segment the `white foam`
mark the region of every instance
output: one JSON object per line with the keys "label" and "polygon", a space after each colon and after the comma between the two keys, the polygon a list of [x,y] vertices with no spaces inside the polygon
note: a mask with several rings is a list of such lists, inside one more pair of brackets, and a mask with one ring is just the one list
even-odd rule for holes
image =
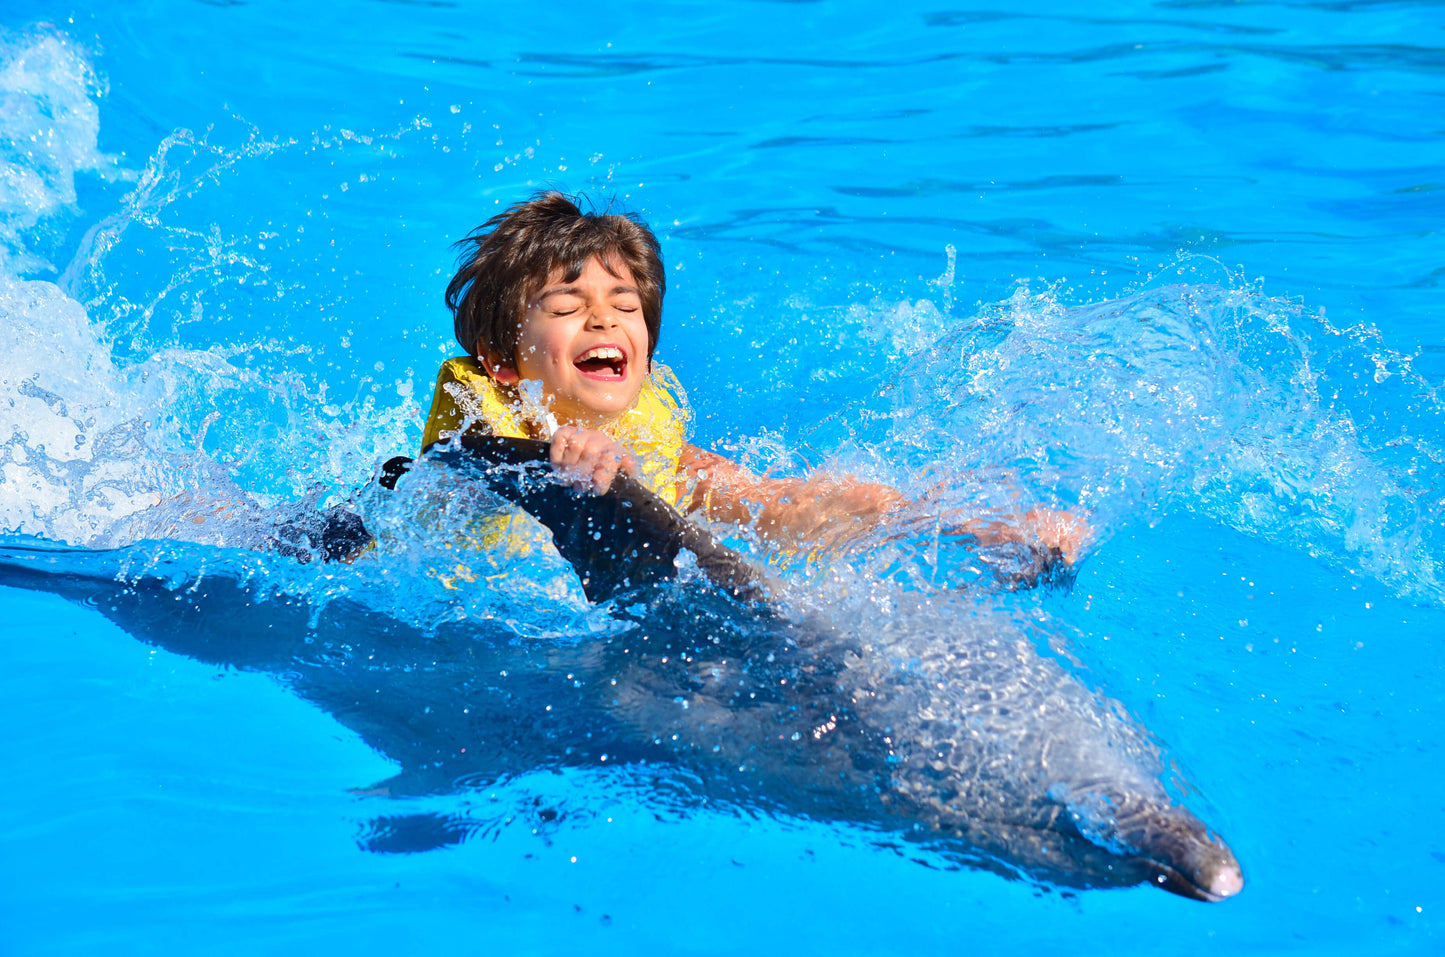
{"label": "white foam", "polygon": [[82,307],[64,295],[53,283],[0,277],[0,478],[0,528],[76,543],[93,543],[116,521],[159,501],[138,466],[139,444],[128,434],[132,423],[121,400],[128,387]]}
{"label": "white foam", "polygon": [[[1246,286],[1176,285],[1078,307],[1064,305],[1053,291],[1034,293],[1021,287],[1014,297],[961,322],[905,363],[887,386],[894,431],[876,458],[896,463],[891,480],[966,509],[1004,505],[1010,488],[1040,502],[1088,509],[1099,532],[1120,524],[1154,522],[1175,509],[1207,515],[1241,530],[1365,571],[1410,595],[1445,602],[1445,539],[1430,516],[1442,507],[1441,492],[1430,483],[1445,457],[1439,397],[1369,325],[1340,329],[1299,304]],[[878,324],[907,340],[916,336],[917,309],[880,308],[875,314]],[[953,488],[933,489],[940,476],[958,476]],[[987,478],[1000,476],[992,493]]]}
{"label": "white foam", "polygon": [[76,173],[93,172],[111,179],[130,175],[120,167],[118,158],[98,149],[100,83],[85,56],[66,38],[56,33],[39,33],[0,40],[0,144],[9,144],[0,148],[0,273],[22,275],[56,268],[30,249],[29,234],[40,224],[76,203]]}

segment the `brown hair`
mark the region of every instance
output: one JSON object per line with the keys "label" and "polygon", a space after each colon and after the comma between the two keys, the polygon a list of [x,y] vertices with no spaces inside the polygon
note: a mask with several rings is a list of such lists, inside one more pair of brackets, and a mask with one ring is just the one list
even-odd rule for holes
{"label": "brown hair", "polygon": [[540,289],[556,269],[564,270],[563,282],[576,281],[590,259],[597,257],[610,272],[619,263],[628,267],[637,286],[649,339],[649,360],[660,335],[661,307],[667,284],[658,241],[650,229],[633,214],[582,213],[575,199],[557,191],[544,191],[489,219],[456,245],[462,248],[458,267],[446,290],[446,303],[453,313],[457,341],[474,357],[485,353],[508,363],[513,362],[528,298]]}

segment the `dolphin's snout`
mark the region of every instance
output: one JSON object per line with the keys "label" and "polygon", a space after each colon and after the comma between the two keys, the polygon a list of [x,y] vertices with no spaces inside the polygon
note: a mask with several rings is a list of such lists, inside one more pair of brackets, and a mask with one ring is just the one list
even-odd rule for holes
{"label": "dolphin's snout", "polygon": [[1234,854],[1224,841],[1183,806],[1159,801],[1113,798],[1107,803],[1117,812],[1111,817],[1080,832],[1104,847],[1103,838],[1122,848],[1127,848],[1152,876],[1148,879],[1157,887],[1194,900],[1217,902],[1238,894],[1244,887],[1242,870]]}
{"label": "dolphin's snout", "polygon": [[1207,902],[1218,902],[1233,896],[1242,890],[1244,883],[1241,868],[1232,858],[1222,863],[1211,873],[1195,869],[1182,871],[1172,866],[1153,862],[1156,869],[1153,881],[1160,888],[1186,898]]}
{"label": "dolphin's snout", "polygon": [[1200,826],[1197,833],[1189,835],[1172,835],[1172,839],[1158,841],[1151,850],[1150,858],[1158,869],[1154,881],[1163,889],[1192,899],[1209,902],[1218,902],[1238,894],[1243,889],[1244,881],[1241,866],[1224,842]]}
{"label": "dolphin's snout", "polygon": [[1210,883],[1207,889],[1213,900],[1222,900],[1233,896],[1241,891],[1244,885],[1242,871],[1237,862],[1231,861],[1228,865],[1221,867]]}

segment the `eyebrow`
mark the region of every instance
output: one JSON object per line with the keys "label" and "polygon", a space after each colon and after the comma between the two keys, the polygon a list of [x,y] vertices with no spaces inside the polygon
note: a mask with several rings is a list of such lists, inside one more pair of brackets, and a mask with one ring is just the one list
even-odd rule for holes
{"label": "eyebrow", "polygon": [[[535,300],[539,303],[552,296],[561,295],[580,295],[580,288],[575,285],[568,285],[543,290]],[[607,294],[612,296],[629,293],[641,296],[636,286],[628,284],[618,284],[610,289]]]}

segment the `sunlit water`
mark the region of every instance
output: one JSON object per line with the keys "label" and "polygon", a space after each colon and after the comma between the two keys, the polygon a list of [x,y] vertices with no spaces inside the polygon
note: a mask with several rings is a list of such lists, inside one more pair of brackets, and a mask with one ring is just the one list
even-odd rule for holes
{"label": "sunlit water", "polygon": [[[0,520],[7,548],[82,546],[65,567],[127,581],[160,575],[182,593],[209,574],[248,579],[268,602],[351,603],[434,636],[464,625],[490,641],[584,642],[627,630],[625,615],[588,605],[560,559],[462,555],[448,544],[477,508],[436,473],[396,497],[361,491],[381,459],[415,450],[436,364],[455,350],[441,299],[455,240],[501,205],[548,184],[618,199],[657,227],[672,279],[659,354],[687,384],[698,442],[784,474],[819,465],[895,484],[926,503],[911,534],[827,558],[770,557],[794,616],[829,616],[884,637],[903,668],[986,628],[1033,642],[1162,741],[1141,747],[1161,781],[1230,840],[1249,882],[1239,899],[1206,907],[1145,889],[1075,893],[967,869],[789,809],[788,796],[699,808],[647,773],[550,766],[399,798],[368,789],[398,770],[306,695],[296,674],[256,674],[151,645],[55,595],[6,588],[3,693],[11,783],[0,806],[7,861],[0,939],[7,952],[455,949],[823,953],[1066,946],[1086,952],[1265,950],[1430,952],[1438,943],[1445,840],[1439,820],[1445,561],[1440,335],[1443,6],[1135,4],[1100,16],[1040,3],[1026,14],[797,5],[532,15],[441,5],[218,7],[166,3],[110,14],[18,3],[0,21]],[[1001,591],[973,551],[932,538],[923,519],[945,507],[1006,514],[1019,502],[1087,510],[1097,534],[1071,588]],[[345,500],[386,536],[373,557],[340,568],[255,552],[282,512]],[[377,820],[422,813],[463,816],[473,827],[457,846],[413,855],[363,851]]]}

